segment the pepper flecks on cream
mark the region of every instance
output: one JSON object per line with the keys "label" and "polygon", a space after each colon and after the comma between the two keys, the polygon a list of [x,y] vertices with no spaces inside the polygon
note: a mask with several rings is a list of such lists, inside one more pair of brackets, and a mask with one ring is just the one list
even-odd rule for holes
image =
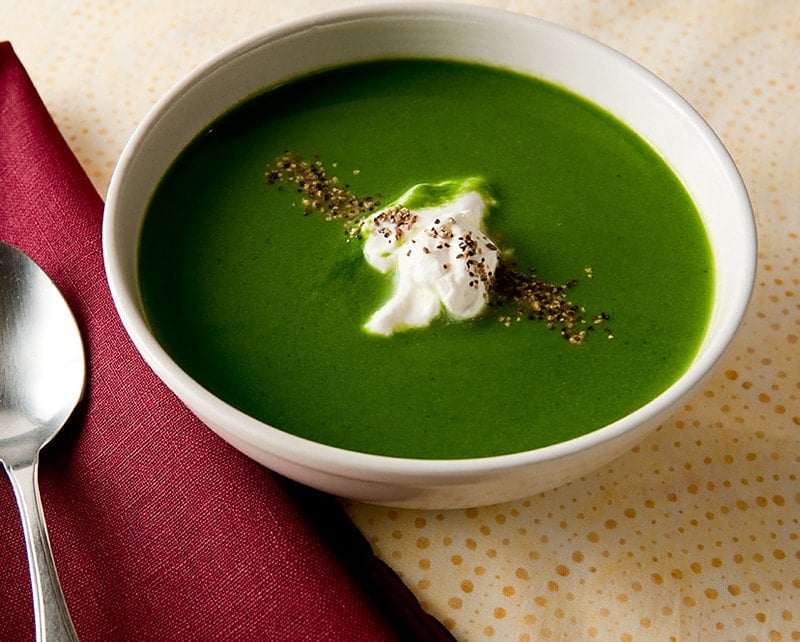
{"label": "pepper flecks on cream", "polygon": [[388,301],[374,313],[364,327],[372,333],[386,335],[409,328],[427,326],[445,310],[448,317],[457,320],[475,318],[486,308],[491,280],[498,261],[498,252],[491,240],[481,229],[485,208],[484,198],[476,191],[468,191],[438,205],[411,210],[403,204],[414,201],[415,186],[398,199],[398,203],[380,212],[363,218],[360,229],[365,240],[363,250],[366,261],[380,272],[393,274],[394,290]]}
{"label": "pepper flecks on cream", "polygon": [[[588,324],[583,309],[572,303],[566,292],[578,283],[555,284],[542,280],[533,272],[523,273],[509,262],[483,229],[483,218],[488,207],[495,204],[485,183],[478,178],[416,185],[408,190],[390,206],[378,211],[379,197],[359,198],[349,191],[349,186],[340,186],[337,176],[328,177],[321,161],[308,162],[288,152],[273,162],[266,173],[267,182],[281,189],[292,184],[301,195],[305,214],[320,213],[328,220],[342,220],[347,238],[364,240],[364,257],[377,271],[394,274],[395,287],[391,297],[366,323],[365,328],[372,333],[388,336],[397,331],[426,326],[445,311],[450,318],[460,320],[478,317],[488,306],[501,308],[500,321],[510,327],[512,318],[542,320],[548,329],[557,329],[570,344],[579,345],[598,324],[610,320],[606,313],[595,315]],[[585,268],[587,278],[594,278],[591,268]],[[608,339],[613,338],[610,328],[605,328]]]}

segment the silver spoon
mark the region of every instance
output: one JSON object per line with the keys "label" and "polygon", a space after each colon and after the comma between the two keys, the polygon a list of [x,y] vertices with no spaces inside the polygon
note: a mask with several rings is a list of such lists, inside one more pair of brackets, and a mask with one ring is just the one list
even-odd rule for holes
{"label": "silver spoon", "polygon": [[36,263],[21,251],[7,244],[0,243],[0,458],[11,481],[21,515],[31,578],[37,640],[78,640],[77,635],[68,611],[58,578],[47,532],[39,493],[37,476],[39,452],[62,427],[82,396],[85,382],[85,361],[82,340],[75,320],[65,300],[52,282]]}

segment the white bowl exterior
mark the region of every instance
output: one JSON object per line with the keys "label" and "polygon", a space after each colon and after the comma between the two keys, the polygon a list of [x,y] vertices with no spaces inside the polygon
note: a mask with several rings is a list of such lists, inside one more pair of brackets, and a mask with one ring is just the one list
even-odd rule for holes
{"label": "white bowl exterior", "polygon": [[[123,152],[108,191],[103,238],[108,281],[124,326],[147,362],[184,403],[225,440],[259,462],[288,477],[332,493],[362,501],[406,507],[451,508],[507,501],[559,486],[613,460],[653,430],[720,357],[741,321],[753,284],[756,256],[755,228],[747,194],[735,166],[714,133],[685,101],[650,73],[617,52],[576,33],[535,19],[474,6],[388,5],[338,12],[288,25],[249,40],[211,60],[168,93],[139,126]],[[137,245],[143,216],[156,185],[179,152],[215,118],[262,89],[306,73],[351,62],[394,56],[443,57],[506,67],[552,81],[599,104],[638,132],[660,153],[684,183],[702,215],[714,253],[717,291],[708,333],[693,364],[682,378],[648,405],[612,425],[570,441],[529,452],[471,460],[405,460],[351,452],[318,444],[264,425],[220,401],[186,375],[152,337],[141,309],[136,277]]]}

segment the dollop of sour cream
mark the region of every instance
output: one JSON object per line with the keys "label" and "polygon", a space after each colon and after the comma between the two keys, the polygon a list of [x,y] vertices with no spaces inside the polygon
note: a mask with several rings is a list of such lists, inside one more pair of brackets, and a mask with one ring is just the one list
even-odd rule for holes
{"label": "dollop of sour cream", "polygon": [[[393,291],[389,299],[371,317],[365,325],[367,332],[387,336],[406,329],[426,326],[444,312],[452,319],[461,320],[477,317],[486,307],[489,288],[499,260],[498,248],[483,230],[483,220],[490,200],[469,181],[454,187],[450,184],[420,185],[412,187],[392,205],[365,218],[359,229],[365,240],[362,251],[368,263],[380,272],[393,275]],[[432,206],[408,207],[404,203],[420,202],[419,194],[432,186],[439,193],[455,192],[451,197]]]}

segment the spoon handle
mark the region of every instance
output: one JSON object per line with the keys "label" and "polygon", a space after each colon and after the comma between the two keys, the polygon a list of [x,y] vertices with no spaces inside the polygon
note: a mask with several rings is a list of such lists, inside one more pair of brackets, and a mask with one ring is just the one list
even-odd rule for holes
{"label": "spoon handle", "polygon": [[38,458],[32,462],[5,466],[14,490],[22,521],[31,580],[37,641],[77,641],[78,637],[68,611],[57,573],[48,536],[38,488]]}

